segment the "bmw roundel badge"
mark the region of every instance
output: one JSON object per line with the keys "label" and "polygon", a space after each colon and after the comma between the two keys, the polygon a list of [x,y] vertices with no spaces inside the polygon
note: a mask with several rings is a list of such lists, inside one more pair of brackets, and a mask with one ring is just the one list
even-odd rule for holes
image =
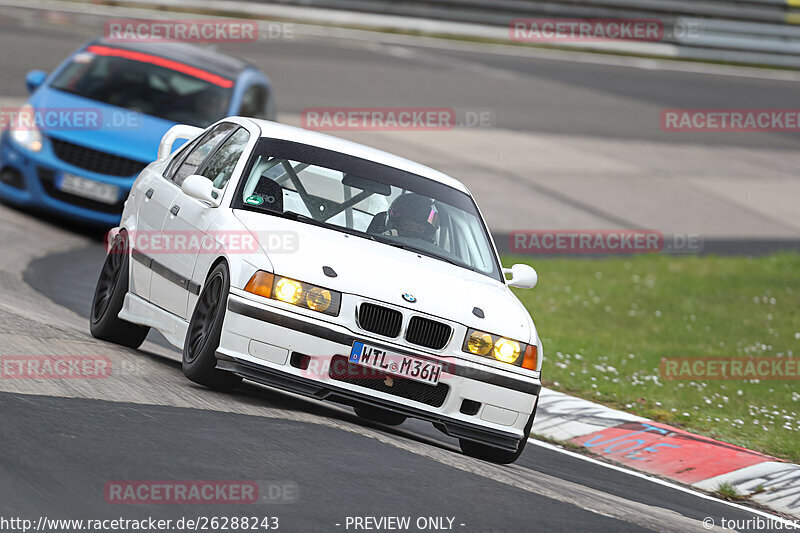
{"label": "bmw roundel badge", "polygon": [[402,296],[402,298],[406,301],[410,303],[415,303],[417,300],[417,298],[412,295],[408,293],[404,293]]}

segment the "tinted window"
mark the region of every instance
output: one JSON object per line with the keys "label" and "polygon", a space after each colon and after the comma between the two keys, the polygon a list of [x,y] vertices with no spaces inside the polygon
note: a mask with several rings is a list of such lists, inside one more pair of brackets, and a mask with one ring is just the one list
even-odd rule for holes
{"label": "tinted window", "polygon": [[247,88],[243,96],[242,103],[240,108],[239,115],[248,117],[268,119],[267,104],[268,91],[266,87],[259,85],[253,85]]}
{"label": "tinted window", "polygon": [[198,142],[196,138],[195,140],[185,143],[176,150],[164,173],[164,177],[171,179],[175,172],[182,162],[186,155]]}
{"label": "tinted window", "polygon": [[[226,116],[232,92],[232,82],[175,62],[175,70],[149,62],[147,54],[133,55],[128,52],[107,47],[99,47],[103,53],[80,52],[74,56],[72,62],[61,71],[51,85],[55,89],[175,122],[205,127]],[[198,73],[225,86],[189,74]],[[102,54],[128,54],[127,58]]]}
{"label": "tinted window", "polygon": [[234,134],[229,137],[211,157],[201,174],[212,181],[216,189],[224,189],[233,174],[234,169],[242,154],[250,138],[249,132],[243,128],[239,128]]}

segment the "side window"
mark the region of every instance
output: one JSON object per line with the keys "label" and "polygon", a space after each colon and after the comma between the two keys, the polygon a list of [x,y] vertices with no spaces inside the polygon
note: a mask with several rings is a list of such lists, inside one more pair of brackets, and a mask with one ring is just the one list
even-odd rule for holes
{"label": "side window", "polygon": [[187,142],[177,149],[171,160],[167,166],[163,174],[165,178],[171,180],[175,172],[182,162],[188,152],[190,152],[197,143],[199,139],[194,139],[194,140]]}
{"label": "side window", "polygon": [[243,116],[264,119],[268,118],[267,107],[268,91],[266,87],[261,85],[251,85],[244,92],[241,105],[238,115]]}
{"label": "side window", "polygon": [[224,189],[233,174],[234,169],[242,154],[250,138],[249,132],[244,128],[240,128],[229,137],[211,157],[201,174],[213,182],[215,189]]}
{"label": "side window", "polygon": [[208,156],[213,150],[226,136],[233,129],[237,127],[234,123],[221,123],[208,132],[199,142],[196,146],[192,147],[191,151],[186,157],[178,169],[172,179],[178,186],[181,186],[184,179],[190,175],[195,174]]}

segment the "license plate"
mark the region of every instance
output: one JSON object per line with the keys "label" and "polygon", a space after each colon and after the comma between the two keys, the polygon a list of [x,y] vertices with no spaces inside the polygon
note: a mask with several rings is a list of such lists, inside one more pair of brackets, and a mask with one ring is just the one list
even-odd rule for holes
{"label": "license plate", "polygon": [[61,181],[59,189],[64,192],[103,203],[108,204],[115,204],[119,199],[119,187],[103,183],[71,174],[65,173]]}
{"label": "license plate", "polygon": [[354,342],[349,359],[350,362],[362,366],[431,385],[438,385],[443,365],[426,360],[414,357],[389,353],[384,350],[367,345],[361,342]]}

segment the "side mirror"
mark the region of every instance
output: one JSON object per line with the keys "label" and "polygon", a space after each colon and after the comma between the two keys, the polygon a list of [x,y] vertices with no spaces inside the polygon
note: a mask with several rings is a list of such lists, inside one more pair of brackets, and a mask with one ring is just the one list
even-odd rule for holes
{"label": "side mirror", "polygon": [[199,175],[190,175],[183,180],[181,187],[182,192],[188,196],[208,203],[214,205],[216,204],[216,199],[214,196],[214,190],[213,183],[206,177]]}
{"label": "side mirror", "polygon": [[536,270],[530,266],[525,264],[515,264],[509,269],[503,269],[503,274],[510,274],[511,278],[507,280],[507,284],[512,287],[526,289],[530,289],[536,286],[538,280],[538,276]]}
{"label": "side mirror", "polygon": [[33,93],[45,80],[47,76],[47,72],[40,70],[32,70],[27,73],[25,80],[26,86],[29,93]]}

